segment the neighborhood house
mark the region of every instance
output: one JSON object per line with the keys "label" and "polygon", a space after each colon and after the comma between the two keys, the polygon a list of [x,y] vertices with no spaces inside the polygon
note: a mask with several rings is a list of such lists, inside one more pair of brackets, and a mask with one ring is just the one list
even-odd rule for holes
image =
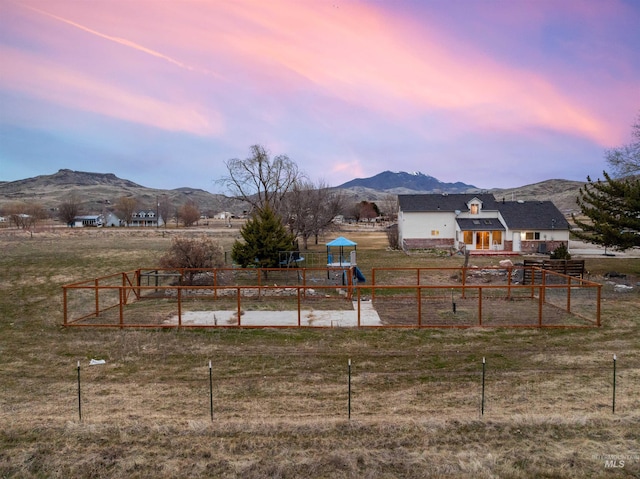
{"label": "neighborhood house", "polygon": [[[126,226],[126,222],[111,212],[104,215],[83,215],[77,216],[70,222],[68,226],[75,227],[103,227]],[[133,213],[130,226],[141,227],[154,227],[163,226],[164,222],[161,216],[157,217],[154,211],[150,210],[141,210]]]}
{"label": "neighborhood house", "polygon": [[568,247],[570,225],[567,220],[551,201],[498,201],[492,194],[448,194],[428,194],[398,195],[398,231],[400,244],[405,249],[446,248],[476,251],[488,250],[533,253],[545,253],[553,251],[562,244]]}
{"label": "neighborhood house", "polygon": [[164,223],[161,217],[157,217],[155,212],[152,210],[142,210],[135,212],[132,216],[131,226],[153,227],[162,226]]}
{"label": "neighborhood house", "polygon": [[104,223],[104,219],[103,215],[81,215],[76,217],[67,225],[73,227],[101,227]]}

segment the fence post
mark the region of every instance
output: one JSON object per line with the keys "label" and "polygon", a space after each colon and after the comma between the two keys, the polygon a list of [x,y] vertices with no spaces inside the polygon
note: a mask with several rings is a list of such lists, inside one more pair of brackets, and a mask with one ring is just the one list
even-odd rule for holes
{"label": "fence post", "polygon": [[[237,286],[237,326],[241,326],[241,288]],[[260,291],[260,288],[257,289]]]}
{"label": "fence post", "polygon": [[119,287],[119,324],[120,328],[123,328],[124,324],[124,304],[125,298],[124,300],[125,294],[124,287]]}
{"label": "fence post", "polygon": [[543,313],[544,293],[545,286],[544,285],[544,280],[542,285],[538,287],[539,289],[539,302],[538,300],[539,305],[538,316],[538,326],[542,328],[543,320]]}
{"label": "fence post", "polygon": [[211,421],[213,421],[213,403],[212,382],[212,363],[210,359],[209,361],[209,381],[210,409],[210,413]]}
{"label": "fence post", "polygon": [[182,288],[182,284],[177,285],[177,296],[178,316],[178,327],[180,328],[182,325],[182,293],[181,295]]}
{"label": "fence post", "polygon": [[301,327],[301,289],[299,285],[297,288],[297,323],[298,327]]}
{"label": "fence post", "polygon": [[351,360],[349,357],[348,362],[348,418],[350,421],[351,415]]}
{"label": "fence post", "polygon": [[68,322],[68,311],[67,292],[67,288],[63,286],[63,311],[64,325],[67,326]]}
{"label": "fence post", "polygon": [[597,285],[597,294],[596,315],[596,324],[599,328],[601,325],[601,291],[602,285]]}
{"label": "fence post", "polygon": [[615,414],[616,391],[616,362],[617,358],[615,353],[613,356],[613,387],[612,408],[612,413]]}
{"label": "fence post", "polygon": [[78,407],[79,421],[82,422],[82,418],[81,399],[81,385],[80,366],[80,362],[78,359],[77,366],[77,379],[78,403]]}
{"label": "fence post", "polygon": [[482,326],[482,286],[478,287],[478,326]]}
{"label": "fence post", "polygon": [[481,413],[482,417],[484,415],[485,395],[485,368],[486,364],[485,357],[483,357],[482,360],[482,384],[481,405]]}
{"label": "fence post", "polygon": [[375,289],[376,280],[375,276],[376,270],[376,268],[372,268],[372,272],[371,285],[372,286],[371,291],[371,300],[373,304],[375,301],[375,295],[376,287]]}
{"label": "fence post", "polygon": [[361,290],[359,286],[357,288],[357,325],[359,329],[361,326]]}

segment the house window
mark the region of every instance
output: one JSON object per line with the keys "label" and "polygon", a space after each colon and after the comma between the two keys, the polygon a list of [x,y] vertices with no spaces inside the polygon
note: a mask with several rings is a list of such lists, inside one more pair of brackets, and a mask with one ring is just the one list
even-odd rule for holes
{"label": "house window", "polygon": [[525,235],[525,239],[528,240],[539,240],[540,238],[540,232],[526,232]]}
{"label": "house window", "polygon": [[477,204],[471,204],[470,207],[470,214],[474,215],[479,213],[479,205]]}
{"label": "house window", "polygon": [[431,230],[431,236],[439,236],[439,230]]}
{"label": "house window", "polygon": [[493,231],[492,234],[492,240],[494,245],[497,244],[499,245],[502,244],[502,232],[500,231]]}
{"label": "house window", "polygon": [[473,232],[471,231],[465,231],[463,232],[464,242],[465,244],[472,245],[473,243]]}

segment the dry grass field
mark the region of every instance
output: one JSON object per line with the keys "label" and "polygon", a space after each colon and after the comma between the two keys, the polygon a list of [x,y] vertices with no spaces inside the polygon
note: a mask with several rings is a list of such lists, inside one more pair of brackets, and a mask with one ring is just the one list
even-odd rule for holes
{"label": "dry grass field", "polygon": [[[374,330],[336,329],[176,330],[111,330],[62,327],[62,285],[110,273],[155,265],[176,232],[118,229],[45,230],[32,234],[6,229],[0,233],[0,478],[194,477],[249,478],[423,478],[430,477],[499,478],[640,477],[640,330],[638,281],[640,258],[594,257],[586,259],[590,278],[603,283],[602,328],[582,330],[558,329]],[[366,277],[373,266],[459,266],[464,258],[441,256],[428,251],[411,254],[387,250],[384,233],[372,231],[341,232],[358,243],[358,263]],[[632,292],[618,293],[603,277],[612,270],[627,277],[615,279],[636,286]],[[214,229],[193,233],[215,236],[228,248],[238,230]],[[617,355],[615,414],[613,408],[613,354]],[[482,415],[482,357],[486,358],[484,408]],[[479,266],[497,264],[497,258],[471,258]],[[80,360],[82,421],[78,409],[78,364]],[[351,418],[349,414],[348,359],[351,359]],[[211,419],[209,361],[211,365],[213,415]],[[105,359],[106,364],[89,366],[90,359]]]}

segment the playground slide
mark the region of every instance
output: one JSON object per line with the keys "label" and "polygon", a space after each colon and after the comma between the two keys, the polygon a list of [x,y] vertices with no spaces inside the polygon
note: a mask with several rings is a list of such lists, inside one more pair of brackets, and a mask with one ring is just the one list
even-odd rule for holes
{"label": "playground slide", "polygon": [[355,275],[358,281],[361,282],[366,282],[366,279],[362,273],[359,269],[360,268],[355,267],[354,269]]}

